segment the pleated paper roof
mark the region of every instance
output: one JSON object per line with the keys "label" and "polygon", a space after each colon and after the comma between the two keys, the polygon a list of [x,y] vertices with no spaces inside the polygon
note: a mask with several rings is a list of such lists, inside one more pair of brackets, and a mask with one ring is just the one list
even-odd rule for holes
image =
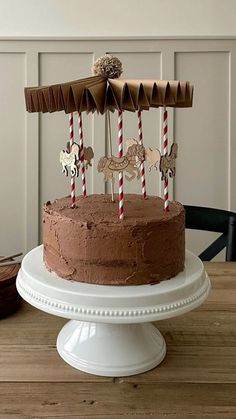
{"label": "pleated paper roof", "polygon": [[66,113],[77,111],[81,112],[86,111],[87,113],[96,111],[102,114],[107,110],[114,111],[115,109],[128,111],[145,110],[162,106],[177,107],[192,107],[193,86],[187,81],[148,80],[139,80],[115,78],[112,79],[97,75],[69,82],[47,86],[31,87],[25,88],[26,109],[30,112],[51,112],[63,111]]}

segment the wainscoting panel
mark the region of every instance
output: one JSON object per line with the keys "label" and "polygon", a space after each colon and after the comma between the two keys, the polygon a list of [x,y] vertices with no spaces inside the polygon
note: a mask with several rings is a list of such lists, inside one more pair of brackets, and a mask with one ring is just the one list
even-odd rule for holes
{"label": "wainscoting panel", "polygon": [[24,53],[8,53],[2,52],[0,55],[0,67],[1,71],[0,84],[0,154],[1,158],[0,171],[1,196],[0,215],[1,222],[0,229],[0,254],[2,255],[16,252],[24,250],[24,236],[26,225],[25,215],[26,205],[26,192],[25,187],[26,183],[25,160],[26,151],[25,138],[25,120],[24,99],[23,90],[25,82],[25,57]]}
{"label": "wainscoting panel", "polygon": [[[194,85],[194,107],[187,109],[176,109],[175,128],[175,138],[179,145],[179,155],[177,161],[177,167],[178,175],[175,181],[175,199],[192,204],[215,206],[223,209],[228,205],[229,147],[229,128],[228,124],[229,118],[229,53],[223,52],[190,52],[190,53],[176,53],[176,79],[183,79],[191,77],[191,81]],[[189,195],[192,183],[194,193]],[[197,182],[202,187],[196,188]]]}

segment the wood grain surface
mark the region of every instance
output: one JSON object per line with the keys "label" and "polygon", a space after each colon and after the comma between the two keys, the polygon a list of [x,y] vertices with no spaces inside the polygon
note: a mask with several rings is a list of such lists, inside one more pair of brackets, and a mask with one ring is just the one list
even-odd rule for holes
{"label": "wood grain surface", "polygon": [[197,419],[203,418],[236,419],[236,263],[212,263],[204,264],[211,278],[213,290],[204,305],[190,313],[171,319],[158,322],[157,326],[166,339],[168,351],[165,359],[160,366],[146,373],[131,377],[119,378],[99,377],[80,372],[67,365],[58,355],[55,344],[57,335],[66,320],[46,314],[24,303],[19,311],[10,317],[0,320],[0,419],[48,418],[53,419],[97,418],[106,419],[143,419],[150,418]]}
{"label": "wood grain surface", "polygon": [[11,283],[13,283],[14,279],[16,276],[20,268],[20,264],[18,263],[13,263],[15,264],[10,264],[2,267],[0,263],[0,288],[1,288]]}

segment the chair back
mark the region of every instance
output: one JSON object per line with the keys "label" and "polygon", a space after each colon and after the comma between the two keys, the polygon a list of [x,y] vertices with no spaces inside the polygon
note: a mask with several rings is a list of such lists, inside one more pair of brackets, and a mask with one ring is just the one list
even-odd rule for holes
{"label": "chair back", "polygon": [[209,247],[202,252],[199,256],[203,261],[209,261],[214,257],[226,246],[226,261],[236,261],[236,213],[224,210],[204,207],[184,205],[185,211],[185,227],[191,229],[192,229],[222,233]]}

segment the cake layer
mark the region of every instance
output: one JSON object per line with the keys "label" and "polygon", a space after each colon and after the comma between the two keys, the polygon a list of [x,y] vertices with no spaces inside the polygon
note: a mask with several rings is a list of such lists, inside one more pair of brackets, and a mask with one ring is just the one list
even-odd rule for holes
{"label": "cake layer", "polygon": [[76,207],[71,210],[68,196],[44,205],[43,229],[44,261],[47,269],[56,272],[60,277],[88,283],[119,285],[128,285],[154,283],[173,277],[184,269],[185,245],[184,218],[184,208],[179,202],[170,202],[169,211],[164,213],[164,204],[162,199],[158,197],[149,197],[144,200],[141,195],[125,194],[125,220],[119,220],[117,209],[117,200],[113,203],[110,195],[91,195],[86,198],[80,197],[76,198]]}

